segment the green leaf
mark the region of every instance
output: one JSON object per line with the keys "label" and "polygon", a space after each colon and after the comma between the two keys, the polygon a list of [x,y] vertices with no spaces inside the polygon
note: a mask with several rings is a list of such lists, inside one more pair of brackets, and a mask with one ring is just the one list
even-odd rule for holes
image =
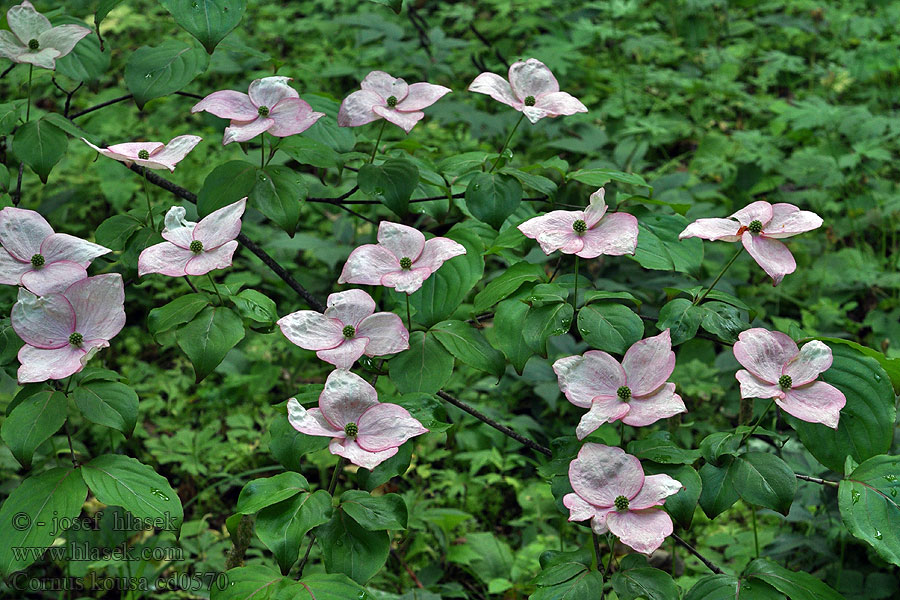
{"label": "green leaf", "polygon": [[843,522],[851,534],[871,545],[882,558],[896,565],[900,565],[900,456],[879,455],[868,459],[854,469],[839,485],[838,502]]}
{"label": "green leaf", "polygon": [[577,324],[578,330],[584,340],[593,348],[613,353],[624,354],[629,347],[643,337],[644,331],[643,320],[632,310],[624,305],[612,302],[595,302],[582,307],[579,311],[577,318]]}
{"label": "green leaf", "polygon": [[437,324],[429,330],[441,344],[457,359],[474,368],[495,375],[498,379],[501,378],[506,368],[506,361],[502,353],[490,346],[480,331],[464,322],[455,320],[448,320]]}
{"label": "green leaf", "polygon": [[318,527],[316,531],[316,540],[322,551],[322,555],[326,570],[330,573],[343,573],[362,585],[373,577],[384,565],[388,557],[390,546],[390,537],[387,531],[368,531],[342,510],[338,509],[334,513],[330,521]]}
{"label": "green leaf", "polygon": [[195,78],[206,70],[210,57],[201,49],[176,40],[166,40],[156,47],[143,46],[131,54],[125,66],[124,77],[126,85],[132,94],[139,109],[143,109],[144,105],[150,100],[171,94],[182,89]]}
{"label": "green leaf", "polygon": [[843,596],[835,591],[822,581],[808,573],[791,571],[766,558],[758,558],[750,563],[744,572],[745,576],[754,579],[762,580],[787,596],[792,600],[844,600]]}
{"label": "green leaf", "polygon": [[518,208],[522,198],[522,188],[517,179],[508,175],[492,173],[480,173],[471,179],[465,191],[465,201],[470,213],[477,219],[490,225],[495,229],[499,230],[504,221]]}
{"label": "green leaf", "polygon": [[313,436],[299,432],[290,425],[285,410],[276,415],[269,424],[270,441],[269,450],[276,460],[286,468],[295,471],[301,471],[304,455],[327,447],[329,443],[329,438],[321,436]]}
{"label": "green leaf", "polygon": [[554,181],[546,177],[527,172],[517,169],[507,167],[499,170],[500,173],[509,175],[517,179],[523,187],[532,189],[543,195],[550,196],[556,192],[557,186]]}
{"label": "green leaf", "polygon": [[300,215],[300,201],[306,198],[309,190],[300,175],[287,167],[279,166],[268,166],[264,169],[258,169],[256,176],[256,181],[249,195],[249,203],[256,208],[293,237]]}
{"label": "green leaf", "polygon": [[198,195],[197,208],[200,217],[204,217],[214,211],[224,207],[250,195],[256,183],[258,167],[243,160],[232,160],[218,166],[208,174]]}
{"label": "green leaf", "polygon": [[697,332],[703,316],[703,310],[699,307],[693,305],[690,300],[683,298],[676,298],[665,305],[661,308],[656,326],[661,332],[669,328],[673,346],[678,345],[693,338]]}
{"label": "green leaf", "polygon": [[699,307],[702,312],[701,327],[710,333],[717,336],[724,341],[732,343],[737,341],[739,333],[749,328],[748,319],[742,315],[739,309],[723,302],[713,301],[704,303]]}
{"label": "green leaf", "polygon": [[33,563],[39,557],[39,553],[26,552],[17,556],[13,553],[16,548],[46,548],[51,546],[60,533],[56,531],[59,522],[71,522],[78,518],[87,495],[87,488],[82,478],[82,469],[76,469],[56,467],[25,479],[20,485],[13,490],[0,507],[0,521],[3,525],[3,541],[0,545],[0,576],[9,577],[13,572],[21,570]]}
{"label": "green leaf", "polygon": [[454,362],[453,356],[439,343],[433,334],[427,334],[419,331],[411,332],[409,340],[410,348],[402,352],[390,361],[389,366],[390,377],[401,393],[421,392],[429,394],[434,394],[446,384],[452,374]]}
{"label": "green leaf", "polygon": [[266,507],[292,497],[300,493],[309,491],[309,483],[300,473],[286,472],[270,477],[254,479],[246,484],[242,489],[239,495],[235,511],[241,514],[253,514]]}
{"label": "green leaf", "polygon": [[[357,469],[356,479],[360,488],[371,491],[389,481],[394,477],[401,476],[406,473],[410,466],[414,446],[413,442],[409,441],[400,446],[397,453],[370,470],[363,468]],[[431,427],[426,426],[429,430],[434,431]],[[421,396],[417,393],[412,396]],[[433,400],[432,395],[427,397]]]}
{"label": "green leaf", "polygon": [[131,436],[137,420],[139,399],[137,393],[129,386],[119,382],[109,381],[91,381],[76,388],[73,393],[75,404],[86,418],[95,423],[116,429],[126,436]]}
{"label": "green leaf", "polygon": [[298,596],[289,595],[294,591],[290,589],[296,582],[279,574],[265,566],[257,565],[229,569],[224,574],[225,585],[219,586],[217,578],[210,587],[210,600],[273,600],[290,597],[297,598]]}
{"label": "green leaf", "polygon": [[392,10],[397,14],[401,12],[403,0],[369,0],[372,2],[389,7]]}
{"label": "green leaf", "polygon": [[81,466],[82,475],[86,484],[99,501],[107,505],[120,506],[145,523],[169,531],[180,531],[183,518],[183,508],[179,498],[166,479],[157,473],[150,467],[129,456],[107,454],[98,456]]}
{"label": "green leaf", "polygon": [[144,227],[144,223],[130,214],[119,214],[111,217],[102,222],[98,227],[95,233],[95,237],[96,243],[107,247],[113,250],[123,250],[128,240],[135,232]]}
{"label": "green leaf", "polygon": [[282,573],[286,575],[297,560],[307,532],[313,528],[328,522],[332,512],[331,496],[324,490],[318,490],[313,493],[303,492],[262,509],[257,514],[255,524],[256,533],[260,539],[274,554]]}
{"label": "green leaf", "polygon": [[384,163],[377,165],[370,163],[365,164],[359,169],[357,180],[360,190],[374,199],[379,201],[399,216],[404,217],[408,212],[409,200],[419,181],[419,172],[417,167],[409,161],[404,159],[388,159]]}
{"label": "green leaf", "polygon": [[787,515],[797,489],[797,481],[793,471],[784,461],[773,454],[749,452],[735,459],[733,483],[734,489],[744,501],[752,505],[762,506]]}
{"label": "green leaf", "polygon": [[847,402],[841,411],[838,429],[834,430],[824,425],[789,419],[803,444],[819,462],[835,472],[842,473],[846,456],[851,455],[858,464],[874,456],[887,453],[891,447],[896,416],[895,399],[889,377],[875,359],[865,356],[850,346],[832,346],[833,356],[833,365],[818,378],[836,387],[845,395]]}
{"label": "green leaf", "polygon": [[56,126],[44,119],[31,121],[19,127],[14,136],[12,146],[14,154],[37,174],[43,183],[47,183],[49,174],[53,167],[64,155],[67,149],[68,139],[65,133]]}
{"label": "green leaf", "polygon": [[724,466],[716,466],[709,463],[705,464],[700,468],[699,473],[702,483],[702,489],[699,499],[699,503],[704,512],[711,520],[732,506],[740,498],[734,486],[734,474],[736,470],[733,460],[726,460]]}
{"label": "green leaf", "polygon": [[267,296],[255,290],[249,289],[244,289],[236,295],[232,295],[228,297],[242,317],[262,324],[272,325],[278,320],[278,316],[275,302]]}
{"label": "green leaf", "polygon": [[575,562],[567,562],[550,567],[542,572],[531,582],[538,587],[535,592],[530,596],[528,600],[596,600],[597,594],[604,584],[602,576],[599,572],[591,570],[583,564]]}
{"label": "green leaf", "polygon": [[572,306],[566,302],[558,302],[558,303],[529,308],[525,316],[522,335],[527,345],[535,352],[547,358],[547,345],[549,337],[566,334],[570,329],[574,310]]}
{"label": "green leaf", "polygon": [[65,395],[59,392],[41,391],[25,399],[12,410],[2,425],[0,434],[14,456],[24,468],[29,468],[35,451],[40,445],[61,428],[66,419],[67,403]]}
{"label": "green leaf", "polygon": [[176,331],[176,341],[191,361],[194,368],[197,382],[201,381],[219,365],[226,355],[244,336],[244,328],[240,317],[231,310],[220,306],[206,307],[190,322]]}
{"label": "green leaf", "polygon": [[748,582],[730,575],[721,574],[708,576],[700,580],[688,591],[683,600],[786,600],[783,595],[763,581]]}
{"label": "green leaf", "polygon": [[447,418],[446,410],[444,404],[433,395],[426,393],[409,393],[394,398],[392,402],[407,409],[413,417],[431,432],[439,432],[444,431],[450,427]]}
{"label": "green leaf", "polygon": [[882,353],[849,340],[834,338],[818,337],[819,340],[831,344],[843,344],[855,349],[866,356],[873,358],[877,361],[889,376],[896,393],[900,394],[900,358],[888,358]]}
{"label": "green leaf", "polygon": [[493,346],[501,350],[517,372],[521,375],[526,363],[535,354],[524,340],[522,323],[530,307],[519,299],[511,299],[500,302],[496,308],[494,318],[494,326],[487,329],[485,335]]}
{"label": "green leaf", "polygon": [[100,0],[98,4],[94,19],[95,26],[99,26],[99,25],[113,9],[117,7],[124,0]]}
{"label": "green leaf", "polygon": [[635,304],[636,308],[640,308],[642,302],[632,294],[628,292],[613,292],[602,290],[588,290],[584,292],[583,299],[584,304],[586,305],[594,302],[606,300],[622,300],[631,302]]}
{"label": "green leaf", "polygon": [[406,504],[402,497],[397,494],[391,493],[380,496],[373,496],[367,492],[356,490],[348,490],[341,495],[340,508],[367,530],[373,531],[390,530],[402,530],[407,528],[408,512]]}
{"label": "green leaf", "polygon": [[178,297],[162,307],[152,309],[148,315],[148,330],[152,335],[156,336],[177,326],[191,321],[202,310],[210,304],[209,296],[199,293],[190,293]]}
{"label": "green leaf", "polygon": [[309,165],[321,168],[342,168],[343,161],[339,153],[330,147],[316,140],[298,135],[281,138],[278,149],[300,164]]}
{"label": "green leaf", "polygon": [[[78,82],[93,84],[99,83],[109,68],[112,54],[108,48],[104,51],[101,50],[99,41],[96,36],[91,35],[79,41],[70,53],[65,56],[56,59],[56,65],[55,72]],[[53,24],[58,25],[67,23],[83,25],[83,21],[70,18],[66,18]]]}
{"label": "green leaf", "polygon": [[23,117],[23,109],[27,101],[23,99],[0,104],[0,135],[8,135],[15,129],[18,124],[19,119]]}
{"label": "green leaf", "polygon": [[246,8],[246,0],[159,0],[160,4],[172,14],[178,24],[204,45],[207,52],[211,54],[220,41],[239,24]]}
{"label": "green leaf", "polygon": [[625,569],[614,573],[611,580],[613,588],[620,600],[634,600],[640,598],[648,600],[670,600],[679,596],[678,588],[670,575],[658,569],[647,567]]}
{"label": "green leaf", "polygon": [[678,446],[668,431],[658,431],[643,439],[630,441],[627,447],[627,452],[639,458],[665,464],[691,464],[700,458],[700,450],[687,450]]}
{"label": "green leaf", "polygon": [[302,98],[311,106],[314,111],[326,113],[327,118],[322,118],[317,121],[308,129],[300,135],[317,141],[341,153],[349,152],[353,150],[356,142],[356,138],[352,128],[339,126],[336,119],[340,104],[332,98],[311,93],[305,93]]}
{"label": "green leaf", "polygon": [[664,215],[652,213],[643,208],[637,208],[633,211],[638,220],[639,228],[638,244],[633,259],[647,269],[683,272],[697,276],[703,259],[703,248],[702,241],[696,237],[679,241],[678,236],[688,225],[688,221],[680,215]]}
{"label": "green leaf", "polygon": [[480,313],[497,303],[516,291],[523,283],[535,281],[542,281],[547,278],[543,268],[539,265],[523,262],[514,264],[488,283],[483,290],[474,297],[474,310],[476,314]]}
{"label": "green leaf", "polygon": [[667,498],[665,502],[665,508],[678,525],[686,529],[690,528],[696,507],[697,507],[702,489],[702,481],[696,470],[687,465],[662,465],[646,461],[643,465],[646,473],[651,474],[666,473],[681,483],[685,487],[674,495]]}
{"label": "green leaf", "polygon": [[614,181],[631,185],[645,187],[652,191],[653,188],[640,175],[613,170],[601,169],[583,169],[569,173],[566,180],[574,180],[588,185],[594,187],[601,187],[610,181]]}

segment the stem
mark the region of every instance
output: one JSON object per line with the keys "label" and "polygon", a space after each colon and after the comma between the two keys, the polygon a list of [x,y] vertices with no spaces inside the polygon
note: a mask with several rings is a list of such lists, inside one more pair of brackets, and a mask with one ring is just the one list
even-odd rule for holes
{"label": "stem", "polygon": [[553,281],[560,267],[563,257],[563,255],[561,255],[557,262],[551,275],[548,281],[551,282]]}
{"label": "stem", "polygon": [[148,168],[144,167],[143,185],[145,192],[147,204],[149,221],[151,228],[155,230],[155,222],[152,213],[151,199],[150,195],[149,184],[148,180],[146,176]]}
{"label": "stem", "polygon": [[264,138],[265,132],[260,134],[261,154],[261,162],[260,164],[261,168],[265,168],[265,136]]}
{"label": "stem", "polygon": [[675,541],[686,549],[697,558],[715,574],[725,574],[721,569],[701,554],[692,546],[673,532],[672,536]]}
{"label": "stem", "polygon": [[820,485],[826,486],[839,487],[839,483],[834,481],[826,480],[824,479],[795,473],[795,477],[800,480],[816,483]]}
{"label": "stem", "polygon": [[27,95],[27,100],[26,117],[25,122],[27,123],[30,118],[30,112],[32,92],[32,83],[33,65],[29,64],[28,86]]}
{"label": "stem", "polygon": [[716,277],[708,289],[697,299],[693,303],[694,307],[698,304],[703,301],[716,285],[727,270],[735,261],[744,249],[742,245],[737,252],[728,262]]}
{"label": "stem", "polygon": [[754,505],[749,505],[751,510],[751,515],[753,531],[754,536],[755,558],[759,558],[760,553],[759,550],[759,543],[758,538],[756,513]]}
{"label": "stem", "polygon": [[406,294],[406,300],[407,322],[407,328],[408,332],[412,332],[411,321],[410,307],[409,298],[409,294]]}
{"label": "stem", "polygon": [[189,279],[187,275],[185,275],[184,278],[187,283],[194,293],[199,293],[199,291]]}
{"label": "stem", "polygon": [[602,561],[601,557],[599,536],[595,532],[591,531],[593,547],[597,570],[601,572],[605,571]]}
{"label": "stem", "polygon": [[78,464],[76,459],[69,427],[68,417],[65,422],[65,429],[73,465],[73,467],[77,468]]}
{"label": "stem", "polygon": [[577,254],[575,256],[575,264],[574,271],[575,279],[573,301],[573,324],[575,320],[574,316],[577,312],[577,304],[578,284],[579,262],[579,258]]}
{"label": "stem", "polygon": [[210,273],[207,273],[207,276],[214,290],[218,297],[220,304],[220,305],[224,306],[224,302],[214,281]]}
{"label": "stem", "polygon": [[489,172],[492,173],[496,168],[498,164],[503,152],[507,147],[515,132],[521,123],[525,115],[523,112],[516,124],[510,132],[499,152],[498,156],[495,160],[493,165]]}
{"label": "stem", "polygon": [[382,122],[377,139],[373,148],[372,154],[370,158],[369,163],[373,163],[385,128],[386,124],[386,120],[382,119]]}
{"label": "stem", "polygon": [[763,412],[753,425],[749,432],[744,435],[740,441],[738,448],[740,448],[749,437],[753,434],[775,402],[773,397]]}
{"label": "stem", "polygon": [[[339,475],[347,461],[344,457],[341,457],[336,465],[332,475],[328,490],[329,495],[333,495],[336,488],[337,482]],[[311,550],[316,538],[315,533],[311,533],[310,540],[304,555],[299,564],[298,580],[302,577],[303,571],[308,560]]]}

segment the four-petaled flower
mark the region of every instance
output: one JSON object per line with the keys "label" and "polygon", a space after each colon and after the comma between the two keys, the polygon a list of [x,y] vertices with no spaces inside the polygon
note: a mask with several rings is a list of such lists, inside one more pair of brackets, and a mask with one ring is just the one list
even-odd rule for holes
{"label": "four-petaled flower", "polygon": [[42,216],[35,211],[10,207],[0,210],[0,284],[21,285],[39,296],[64,290],[73,283],[87,277],[86,267],[96,258],[111,251],[107,248],[64,233],[56,233]]}
{"label": "four-petaled flower", "polygon": [[372,469],[397,453],[399,447],[409,439],[429,431],[404,408],[395,404],[378,402],[376,390],[362,378],[346,370],[338,369],[330,373],[320,396],[318,408],[306,409],[293,397],[287,403],[289,423],[296,429],[305,434],[332,438],[329,447],[331,453],[344,457],[357,466]]}
{"label": "four-petaled flower", "polygon": [[91,30],[80,25],[68,24],[53,27],[45,16],[37,12],[30,1],[26,0],[21,4],[10,8],[7,12],[7,19],[10,31],[0,30],[0,56],[7,58],[16,63],[25,63],[51,70],[55,70],[55,60],[70,53],[79,40],[90,34]]}
{"label": "four-petaled flower", "polygon": [[510,66],[508,72],[508,81],[495,73],[487,72],[479,74],[467,89],[471,91],[486,94],[498,101],[508,105],[523,113],[532,124],[545,117],[554,117],[588,111],[583,103],[568,93],[560,91],[558,82],[547,66],[535,58],[530,58],[523,62],[517,62]]}
{"label": "four-petaled flower", "polygon": [[377,236],[379,244],[369,244],[358,247],[349,255],[337,283],[376,285],[394,288],[399,292],[410,294],[419,289],[424,281],[447,260],[467,252],[461,244],[444,237],[436,237],[426,240],[423,234],[414,228],[400,224],[382,221],[379,226]]}
{"label": "four-petaled flower", "polygon": [[213,270],[225,268],[232,264],[232,257],[238,245],[235,239],[241,231],[241,217],[245,209],[247,199],[244,198],[211,213],[197,223],[184,220],[186,212],[183,207],[175,206],[171,207],[165,217],[165,227],[161,234],[167,241],[145,248],[139,256],[138,267],[139,277],[152,272],[175,277],[189,275],[203,275]]}
{"label": "four-petaled flower", "polygon": [[620,419],[626,424],[637,427],[649,425],[663,418],[687,411],[680,396],[675,393],[675,384],[666,382],[674,368],[676,359],[671,347],[670,331],[666,329],[659,335],[638,341],[628,349],[621,364],[605,351],[590,350],[581,356],[571,356],[559,359],[552,366],[557,375],[560,389],[573,405],[590,410],[582,418],[576,430],[577,439],[582,439],[602,425]]}
{"label": "four-petaled flower", "polygon": [[80,138],[92,148],[104,156],[121,161],[128,167],[133,163],[149,169],[167,169],[174,172],[175,167],[203,138],[192,135],[183,135],[173,138],[167,145],[160,142],[133,142],[117,144],[104,149],[93,144],[84,138]]}
{"label": "four-petaled flower", "polygon": [[745,398],[774,398],[775,403],[786,412],[803,421],[823,424],[834,429],[838,427],[840,411],[846,404],[846,398],[842,392],[830,384],[816,380],[820,374],[829,369],[832,363],[832,351],[826,344],[817,340],[810,341],[800,350],[790,336],[760,328],[754,328],[741,332],[733,348],[734,356],[745,369],[737,371],[736,377],[740,383],[741,396]]}
{"label": "four-petaled flower", "polygon": [[344,99],[340,107],[337,118],[339,126],[360,126],[382,118],[402,128],[407,134],[424,116],[423,109],[429,107],[451,90],[443,86],[423,82],[408,84],[402,79],[393,77],[383,71],[371,71],[361,83],[361,90],[354,92]]}
{"label": "four-petaled flower", "polygon": [[17,354],[21,365],[18,371],[18,382],[23,383],[40,382],[49,379],[62,379],[82,370],[87,361],[100,349],[109,346],[109,340],[120,332],[125,323],[123,280],[120,274],[104,274],[83,279],[72,284],[63,293],[54,293],[39,297],[24,289],[19,290],[18,300],[12,308],[11,321],[14,330],[25,343]]}
{"label": "four-petaled flower", "polygon": [[770,204],[764,201],[757,201],[736,212],[729,218],[702,218],[692,223],[679,235],[679,239],[697,237],[708,240],[734,242],[741,241],[744,247],[757,263],[773,279],[773,285],[778,285],[785,275],[792,273],[796,268],[796,263],[789,249],[779,239],[814,230],[823,224],[822,218],[810,211],[803,211],[791,204],[785,203]]}
{"label": "four-petaled flower", "polygon": [[638,221],[633,215],[622,212],[607,214],[607,206],[605,202],[605,190],[601,188],[590,196],[589,206],[584,211],[568,211],[558,210],[530,219],[517,227],[525,236],[537,240],[546,255],[558,250],[565,254],[575,254],[582,258],[594,258],[601,255],[615,255],[634,254],[637,245],[638,231]]}
{"label": "four-petaled flower", "polygon": [[593,443],[585,443],[569,466],[569,480],[574,492],[564,496],[563,502],[570,512],[569,521],[582,521],[590,519],[592,530],[599,535],[608,531],[619,537],[620,541],[640,553],[649,554],[656,550],[673,531],[673,524],[669,515],[658,507],[663,505],[666,498],[675,494],[684,487],[681,483],[666,474],[645,475],[639,460],[621,449]]}
{"label": "four-petaled flower", "polygon": [[409,348],[408,340],[409,334],[398,315],[387,312],[375,312],[376,304],[369,294],[361,290],[350,290],[329,295],[324,314],[309,310],[296,311],[280,319],[278,325],[289,340],[301,348],[317,351],[317,357],[342,369],[348,369],[364,354],[368,356],[382,356],[396,353]]}
{"label": "four-petaled flower", "polygon": [[230,126],[225,128],[223,146],[233,142],[245,142],[265,132],[277,137],[285,137],[300,133],[311,126],[326,113],[315,112],[309,104],[300,98],[298,92],[287,84],[292,78],[281,76],[272,76],[252,81],[247,94],[231,90],[223,90],[212,93],[192,107],[191,112],[206,111],[218,117],[231,119]]}

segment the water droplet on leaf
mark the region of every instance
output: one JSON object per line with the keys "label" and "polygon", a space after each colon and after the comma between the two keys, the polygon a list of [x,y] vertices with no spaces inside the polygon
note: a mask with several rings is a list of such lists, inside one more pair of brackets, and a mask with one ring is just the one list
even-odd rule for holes
{"label": "water droplet on leaf", "polygon": [[853,504],[857,504],[861,497],[861,493],[856,490],[852,490],[851,493],[851,500]]}
{"label": "water droplet on leaf", "polygon": [[880,540],[883,538],[883,534],[878,530],[876,528],[874,535],[875,539]]}

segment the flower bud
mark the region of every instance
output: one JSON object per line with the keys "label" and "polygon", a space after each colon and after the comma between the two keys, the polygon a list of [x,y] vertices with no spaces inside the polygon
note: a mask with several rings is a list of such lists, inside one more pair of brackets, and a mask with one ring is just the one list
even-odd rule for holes
{"label": "flower bud", "polygon": [[149,152],[145,149],[143,149],[138,152],[138,158],[142,160],[148,160],[150,156]]}
{"label": "flower bud", "polygon": [[265,106],[259,106],[258,109],[258,114],[260,117],[264,117],[264,118],[269,116],[270,111],[269,107]]}
{"label": "flower bud", "polygon": [[348,437],[356,437],[358,433],[358,427],[356,423],[350,423],[346,424],[344,429],[345,433]]}
{"label": "flower bud", "polygon": [[746,227],[750,232],[754,234],[759,234],[762,230],[763,226],[760,220],[754,220]]}
{"label": "flower bud", "polygon": [[399,262],[402,269],[407,270],[411,269],[412,264],[412,260],[408,257],[402,257]]}
{"label": "flower bud", "polygon": [[527,106],[533,106],[536,104],[536,100],[534,96],[527,96],[524,100],[524,105]]}
{"label": "flower bud", "polygon": [[39,49],[40,45],[37,39],[32,39],[28,41],[28,46],[30,50],[35,51]]}
{"label": "flower bud", "polygon": [[345,338],[350,339],[354,337],[356,332],[354,327],[351,325],[347,325],[343,328],[342,333]]}
{"label": "flower bud", "polygon": [[42,267],[45,263],[45,258],[40,254],[34,254],[31,258],[31,263],[33,267],[38,268]]}
{"label": "flower bud", "polygon": [[572,228],[575,232],[580,235],[584,234],[587,230],[587,226],[584,220],[579,219],[573,222]]}
{"label": "flower bud", "polygon": [[194,240],[190,242],[189,248],[193,253],[198,254],[203,251],[203,245],[201,241],[197,240]]}
{"label": "flower bud", "polygon": [[615,507],[618,512],[626,512],[629,508],[629,500],[624,496],[621,495],[615,498],[614,503]]}
{"label": "flower bud", "polygon": [[396,107],[398,101],[396,97],[392,95],[386,99],[387,105],[392,108]]}
{"label": "flower bud", "polygon": [[778,383],[779,387],[785,390],[792,388],[792,378],[788,375],[783,375],[779,378]]}
{"label": "flower bud", "polygon": [[78,332],[74,332],[69,336],[68,340],[71,345],[78,347],[82,345],[83,341],[83,335]]}
{"label": "flower bud", "polygon": [[617,389],[617,394],[620,399],[624,401],[628,401],[631,397],[632,393],[629,387],[626,386],[622,386]]}

